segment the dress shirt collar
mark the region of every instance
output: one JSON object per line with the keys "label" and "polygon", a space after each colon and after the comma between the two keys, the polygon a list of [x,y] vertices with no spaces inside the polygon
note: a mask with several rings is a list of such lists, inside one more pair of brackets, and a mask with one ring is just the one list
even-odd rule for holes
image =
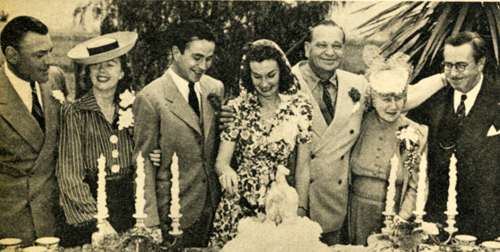
{"label": "dress shirt collar", "polygon": [[[299,67],[311,90],[315,88],[321,80],[321,78],[315,73],[313,71],[307,61],[303,61],[299,63]],[[337,80],[337,74],[335,71],[335,74],[329,79],[332,84],[338,89]]]}
{"label": "dress shirt collar", "polygon": [[484,77],[482,73],[479,81],[477,85],[467,93],[463,93],[459,91],[455,90],[454,93],[454,111],[456,112],[461,101],[461,97],[463,94],[467,94],[467,98],[464,102],[465,106],[465,115],[467,116],[469,112],[474,104],[483,82]]}
{"label": "dress shirt collar", "polygon": [[[189,102],[188,98],[189,94],[189,81],[188,81],[181,77],[171,68],[167,70],[171,76],[174,83],[177,87],[179,91],[186,101]],[[195,91],[197,94],[198,100],[200,101],[201,90],[199,81],[198,83],[197,81],[194,86]]]}
{"label": "dress shirt collar", "polygon": [[[30,83],[22,79],[17,76],[9,69],[8,64],[6,61],[4,64],[5,69],[5,73],[7,77],[19,96],[30,112],[31,113],[33,100],[32,99],[32,92],[31,88]],[[35,82],[35,86],[37,90],[37,93],[38,99],[43,110],[43,103],[41,97],[41,93],[40,88],[38,82]]]}

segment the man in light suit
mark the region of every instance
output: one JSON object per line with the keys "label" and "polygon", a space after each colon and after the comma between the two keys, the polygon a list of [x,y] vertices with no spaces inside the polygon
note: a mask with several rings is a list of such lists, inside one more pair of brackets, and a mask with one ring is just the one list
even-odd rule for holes
{"label": "man in light suit", "polygon": [[0,70],[0,238],[10,237],[23,239],[22,246],[31,245],[37,237],[54,236],[57,227],[56,214],[60,211],[58,204],[58,187],[54,173],[56,164],[58,146],[57,142],[59,129],[59,111],[60,103],[52,94],[52,90],[65,90],[65,76],[61,69],[50,65],[54,62],[51,55],[52,44],[47,27],[37,19],[25,16],[13,18],[4,28],[0,36],[2,52],[7,60]]}
{"label": "man in light suit", "polygon": [[182,239],[183,247],[207,247],[209,232],[212,226],[214,214],[220,200],[220,185],[214,169],[218,138],[216,134],[218,127],[215,115],[215,109],[208,99],[209,95],[224,97],[223,83],[204,74],[211,65],[215,48],[215,37],[206,24],[198,21],[189,21],[180,25],[172,34],[172,48],[173,63],[164,75],[147,85],[138,95],[134,104],[135,126],[135,143],[134,158],[141,153],[150,153],[155,149],[161,149],[161,167],[154,167],[149,160],[145,160],[146,184],[145,189],[147,226],[160,227],[166,241],[173,241],[169,233],[171,222],[170,214],[171,196],[171,171],[172,157],[175,152],[178,157],[180,192],[180,204]]}
{"label": "man in light suit", "polygon": [[477,34],[472,32],[462,32],[446,38],[443,53],[444,59],[443,63],[445,76],[450,86],[441,90],[415,110],[410,111],[408,116],[418,122],[429,126],[429,147],[428,162],[429,194],[426,206],[426,221],[445,223],[447,217],[444,213],[447,209],[450,158],[453,152],[457,160],[456,166],[458,179],[456,183],[458,212],[456,217],[458,232],[476,236],[479,241],[492,240],[500,236],[500,110],[500,87],[498,81],[482,73],[485,67],[486,57],[485,41]]}
{"label": "man in light suit", "polygon": [[[305,43],[305,55],[309,59],[298,63],[291,69],[300,82],[301,90],[308,94],[313,105],[313,116],[312,129],[313,135],[311,147],[311,181],[309,191],[309,206],[299,206],[299,214],[304,215],[308,211],[311,220],[318,222],[323,230],[321,240],[329,245],[347,242],[347,234],[345,229],[341,229],[347,213],[350,178],[350,171],[349,164],[351,149],[358,138],[365,109],[365,99],[367,95],[368,84],[365,77],[342,70],[338,68],[344,57],[345,41],[345,35],[343,29],[334,22],[326,20],[321,22],[310,29],[308,38]],[[435,75],[421,81],[417,84],[408,87],[408,99],[405,109],[417,106],[443,87],[442,75]]]}

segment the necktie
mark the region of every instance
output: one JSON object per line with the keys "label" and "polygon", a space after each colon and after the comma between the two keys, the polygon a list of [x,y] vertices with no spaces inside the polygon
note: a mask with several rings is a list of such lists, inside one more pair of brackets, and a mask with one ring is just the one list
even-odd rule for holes
{"label": "necktie", "polygon": [[32,91],[32,110],[31,112],[34,117],[37,121],[39,125],[43,132],[45,132],[45,118],[44,118],[42,109],[40,103],[38,99],[37,91],[36,89],[35,82],[31,82],[30,84]]}
{"label": "necktie", "polygon": [[189,82],[189,91],[188,100],[190,105],[194,111],[198,116],[198,117],[200,116],[199,103],[196,93],[194,89],[194,84],[193,82]]}
{"label": "necktie", "polygon": [[465,112],[466,110],[464,101],[467,99],[467,95],[465,94],[464,93],[461,97],[461,101],[457,109],[457,113],[456,113],[459,120],[465,117]]}
{"label": "necktie", "polygon": [[321,110],[328,125],[329,125],[333,119],[334,118],[335,110],[333,98],[328,89],[331,86],[335,92],[335,86],[328,80],[322,80],[324,81],[320,81],[320,84],[323,88],[323,101],[326,107],[326,108]]}

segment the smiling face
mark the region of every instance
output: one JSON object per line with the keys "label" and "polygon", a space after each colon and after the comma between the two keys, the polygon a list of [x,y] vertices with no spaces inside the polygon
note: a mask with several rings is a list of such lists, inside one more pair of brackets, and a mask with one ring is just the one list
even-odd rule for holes
{"label": "smiling face", "polygon": [[474,58],[474,50],[470,42],[459,46],[455,46],[447,44],[444,46],[444,50],[443,55],[445,64],[452,64],[463,63],[467,65],[462,73],[454,66],[449,69],[444,71],[446,76],[447,80],[454,89],[459,91],[463,93],[467,93],[477,85],[481,76],[481,73],[484,67],[485,62],[485,58],[481,58],[477,63]]}
{"label": "smiling face", "polygon": [[195,82],[199,81],[201,77],[210,67],[212,63],[213,56],[215,49],[215,44],[213,41],[203,40],[199,40],[195,39],[188,43],[183,54],[175,45],[172,49],[174,59],[174,63],[172,65],[172,69],[181,77],[186,80],[190,82]]}
{"label": "smiling face", "polygon": [[371,94],[372,103],[380,119],[390,123],[396,121],[400,117],[402,109],[405,103],[405,98],[406,93],[398,95],[392,94],[380,94],[376,92],[372,91]]}
{"label": "smiling face", "polygon": [[319,76],[324,79],[331,77],[335,72],[344,56],[344,42],[343,44],[344,35],[342,31],[339,27],[326,25],[320,25],[314,28],[310,42],[305,41],[305,54],[308,59],[308,62],[313,71]]}
{"label": "smiling face", "polygon": [[89,75],[93,85],[93,88],[103,91],[116,90],[117,85],[119,80],[124,77],[124,73],[121,66],[120,58],[117,58],[96,64],[89,65],[89,71],[90,71]]}
{"label": "smiling face", "polygon": [[43,35],[33,32],[27,32],[23,39],[22,38],[16,50],[12,47],[8,47],[6,54],[7,59],[14,67],[10,70],[17,76],[24,80],[29,82],[33,81],[37,81],[41,83],[48,81],[48,76],[50,65],[54,63],[51,54],[53,47],[51,39],[48,34]]}
{"label": "smiling face", "polygon": [[259,96],[265,97],[278,96],[279,82],[280,70],[277,62],[273,59],[269,59],[261,62],[254,61],[250,62],[251,79],[254,86]]}

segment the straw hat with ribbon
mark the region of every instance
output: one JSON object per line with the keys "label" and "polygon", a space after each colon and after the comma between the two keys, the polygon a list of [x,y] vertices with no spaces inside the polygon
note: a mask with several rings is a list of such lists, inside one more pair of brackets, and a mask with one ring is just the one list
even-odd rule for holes
{"label": "straw hat with ribbon", "polygon": [[67,53],[68,57],[78,63],[86,65],[99,63],[113,59],[123,55],[132,49],[135,44],[138,37],[136,32],[116,32],[103,35],[86,41],[76,46]]}

